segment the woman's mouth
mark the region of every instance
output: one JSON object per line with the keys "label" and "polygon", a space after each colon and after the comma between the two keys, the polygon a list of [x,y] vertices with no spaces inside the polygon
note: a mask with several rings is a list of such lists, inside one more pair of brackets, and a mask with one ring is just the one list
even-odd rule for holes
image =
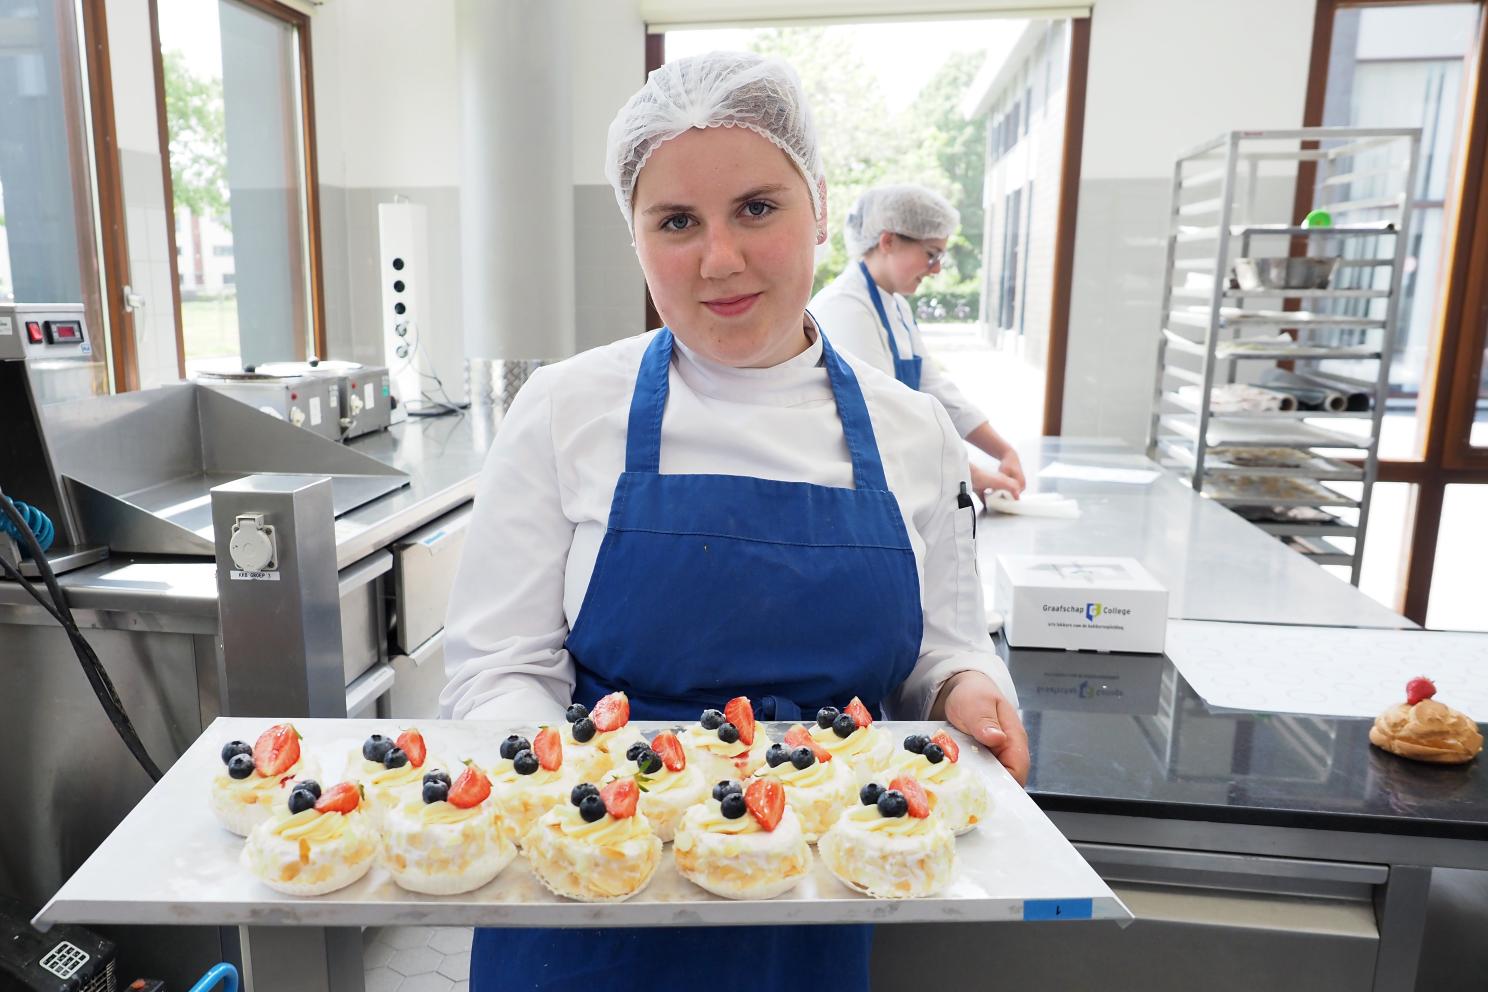
{"label": "woman's mouth", "polygon": [[730,317],[740,315],[750,310],[760,296],[760,293],[749,294],[704,301],[704,305],[714,314],[723,317]]}

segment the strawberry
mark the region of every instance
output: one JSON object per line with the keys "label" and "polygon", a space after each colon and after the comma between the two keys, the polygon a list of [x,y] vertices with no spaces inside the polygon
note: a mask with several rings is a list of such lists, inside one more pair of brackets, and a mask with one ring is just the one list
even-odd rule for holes
{"label": "strawberry", "polygon": [[869,726],[873,723],[873,719],[869,711],[859,698],[855,696],[843,712],[851,716],[856,724],[860,728]]}
{"label": "strawberry", "polygon": [[355,783],[342,782],[325,791],[315,803],[314,807],[318,812],[325,813],[331,812],[347,814],[356,810],[360,802],[360,789]]}
{"label": "strawberry", "polygon": [[448,792],[447,801],[456,808],[467,809],[480,805],[491,793],[492,789],[490,781],[485,774],[472,764],[467,766],[463,772],[457,777]]}
{"label": "strawberry", "polygon": [[1407,703],[1412,706],[1426,699],[1430,699],[1436,694],[1437,688],[1431,680],[1424,676],[1418,676],[1408,681],[1406,687]]}
{"label": "strawberry", "polygon": [[545,727],[535,736],[532,749],[539,762],[540,767],[546,770],[553,771],[561,768],[563,759],[561,738],[559,733],[554,727]]}
{"label": "strawberry", "polygon": [[739,696],[732,699],[725,705],[724,712],[726,720],[731,723],[738,730],[740,743],[747,747],[752,745],[755,735],[755,720],[751,704],[748,698],[744,696]]}
{"label": "strawberry", "polygon": [[745,793],[745,803],[747,808],[764,830],[773,831],[781,821],[785,807],[785,796],[784,787],[774,779],[763,779],[757,778],[752,780]]}
{"label": "strawberry", "polygon": [[634,815],[637,807],[639,795],[639,787],[632,777],[619,778],[600,789],[600,796],[609,815],[616,819],[628,818]]}
{"label": "strawberry", "polygon": [[803,726],[798,724],[790,729],[785,736],[784,743],[792,748],[805,747],[810,749],[818,762],[826,762],[832,760],[832,754],[817,742]]}
{"label": "strawberry", "polygon": [[401,733],[396,739],[394,746],[404,751],[408,758],[411,765],[416,768],[422,767],[427,757],[427,749],[426,744],[420,732],[414,728]]}
{"label": "strawberry", "polygon": [[679,772],[685,769],[686,765],[685,753],[678,737],[670,732],[664,732],[656,735],[650,745],[652,749],[662,760],[665,767],[671,772]]}
{"label": "strawberry", "polygon": [[943,729],[932,736],[931,741],[941,747],[947,759],[956,764],[959,758],[959,745]]}
{"label": "strawberry", "polygon": [[612,731],[624,726],[628,723],[630,710],[628,698],[624,692],[615,692],[604,697],[597,702],[589,715],[597,730],[604,732]]}
{"label": "strawberry", "polygon": [[291,724],[281,724],[270,728],[257,739],[252,752],[254,765],[259,775],[265,778],[278,776],[294,765],[300,758],[300,736]]}
{"label": "strawberry", "polygon": [[908,815],[915,818],[925,818],[929,816],[931,808],[929,799],[923,787],[915,778],[907,776],[901,776],[890,782],[889,789],[898,791],[905,796],[908,806]]}

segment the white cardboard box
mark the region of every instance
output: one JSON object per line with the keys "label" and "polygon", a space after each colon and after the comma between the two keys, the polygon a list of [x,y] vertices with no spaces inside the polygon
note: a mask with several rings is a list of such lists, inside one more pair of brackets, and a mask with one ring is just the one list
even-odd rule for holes
{"label": "white cardboard box", "polygon": [[1005,617],[1004,634],[1011,646],[1119,652],[1161,653],[1165,645],[1168,591],[1134,559],[1076,555],[997,555],[996,600]]}

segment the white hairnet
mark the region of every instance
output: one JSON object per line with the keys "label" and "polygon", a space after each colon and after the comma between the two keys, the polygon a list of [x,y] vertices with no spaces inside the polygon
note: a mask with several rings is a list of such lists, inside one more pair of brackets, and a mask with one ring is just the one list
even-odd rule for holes
{"label": "white hairnet", "polygon": [[781,148],[801,173],[810,191],[815,217],[821,217],[820,183],[824,176],[812,115],[796,71],[783,60],[746,53],[719,51],[669,62],[651,72],[645,85],[623,106],[609,127],[606,151],[605,173],[633,235],[633,194],[639,173],[657,146],[694,128],[728,126],[748,128]]}
{"label": "white hairnet", "polygon": [[862,193],[849,211],[844,226],[844,240],[849,257],[859,258],[879,243],[881,233],[887,232],[914,239],[949,238],[959,226],[959,213],[944,197],[925,187],[913,184],[879,186]]}

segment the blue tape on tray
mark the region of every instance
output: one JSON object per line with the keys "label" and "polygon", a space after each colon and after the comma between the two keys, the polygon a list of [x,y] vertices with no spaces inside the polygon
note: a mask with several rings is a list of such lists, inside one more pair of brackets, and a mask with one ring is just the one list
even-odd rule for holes
{"label": "blue tape on tray", "polygon": [[1023,921],[1074,920],[1087,920],[1092,918],[1093,911],[1092,900],[1088,899],[1046,900],[1024,900]]}

